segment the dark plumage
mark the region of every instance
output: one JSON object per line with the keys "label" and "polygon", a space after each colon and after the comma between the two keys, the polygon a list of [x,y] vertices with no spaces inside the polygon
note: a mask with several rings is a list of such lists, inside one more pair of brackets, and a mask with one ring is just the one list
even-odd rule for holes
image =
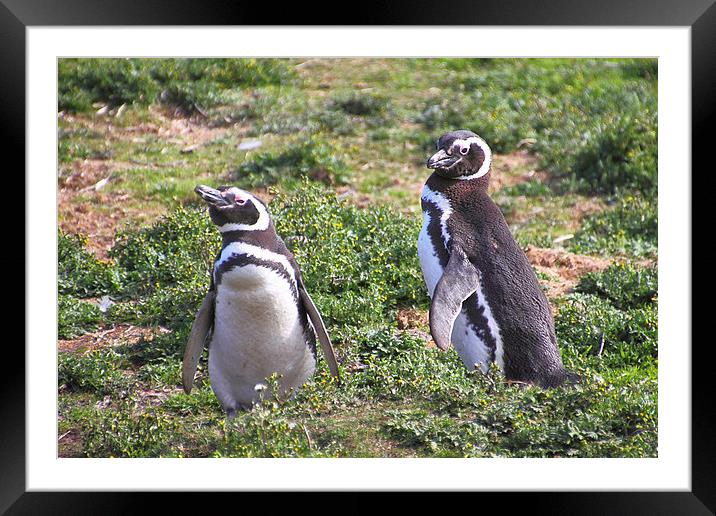
{"label": "dark plumage", "polygon": [[[441,321],[449,310],[435,304],[450,303],[450,299],[464,291],[462,307],[456,306],[450,316],[461,309],[470,322],[463,336],[452,332],[452,340],[461,339],[461,347],[484,346],[490,361],[498,361],[508,379],[550,387],[559,385],[572,376],[564,370],[558,348],[550,307],[524,252],[515,241],[500,210],[488,195],[487,188],[490,176],[491,153],[486,143],[470,131],[455,131],[442,136],[438,142],[438,152],[428,160],[428,167],[436,169],[426,182],[422,200],[426,221],[421,239],[421,260],[433,301],[431,305],[431,330],[437,343],[444,347],[449,344],[451,328]],[[432,258],[444,272],[447,267],[458,279],[440,278],[431,290],[429,266]]]}

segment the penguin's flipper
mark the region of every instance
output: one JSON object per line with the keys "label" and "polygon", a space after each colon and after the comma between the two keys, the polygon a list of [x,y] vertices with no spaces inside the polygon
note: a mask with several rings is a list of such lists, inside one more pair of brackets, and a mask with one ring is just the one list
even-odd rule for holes
{"label": "penguin's flipper", "polygon": [[463,302],[478,289],[479,281],[478,271],[470,261],[461,247],[456,245],[452,248],[450,258],[441,278],[436,285],[431,301],[429,313],[429,324],[431,333],[436,344],[441,350],[447,350],[450,344],[454,322],[461,310]]}
{"label": "penguin's flipper", "polygon": [[214,316],[214,303],[216,294],[214,290],[210,290],[205,297],[192,325],[191,331],[187,341],[183,361],[182,380],[184,391],[188,394],[191,390],[193,385],[194,377],[207,337],[212,327]]}
{"label": "penguin's flipper", "polygon": [[328,363],[331,374],[340,382],[340,378],[338,366],[334,350],[321,317],[316,307],[306,289],[301,278],[298,278],[298,289],[302,303],[311,322],[315,330],[323,352]]}

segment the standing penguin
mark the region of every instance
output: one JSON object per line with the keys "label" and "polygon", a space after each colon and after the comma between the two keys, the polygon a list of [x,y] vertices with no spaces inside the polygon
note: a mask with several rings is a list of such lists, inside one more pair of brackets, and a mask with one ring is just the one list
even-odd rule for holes
{"label": "standing penguin", "polygon": [[418,242],[418,253],[424,277],[431,299],[429,319],[431,333],[438,347],[445,350],[452,342],[467,368],[471,370],[479,365],[486,372],[490,363],[496,362],[508,379],[549,387],[557,386],[574,377],[564,369],[557,345],[553,320],[548,302],[524,253],[512,236],[500,210],[488,195],[487,189],[490,176],[491,150],[484,140],[471,131],[461,130],[444,134],[437,142],[437,151],[427,162],[427,167],[435,170],[424,186],[421,197],[424,219]]}
{"label": "standing penguin", "polygon": [[205,343],[209,344],[209,372],[212,389],[230,418],[237,410],[248,408],[261,397],[256,387],[274,373],[280,374],[279,384],[282,395],[299,389],[314,372],[316,365],[316,334],[328,362],[331,373],[338,378],[338,368],[333,349],[320,315],[305,288],[299,268],[292,254],[278,235],[264,203],[249,193],[234,187],[221,187],[217,190],[200,184],[194,190],[208,205],[211,219],[222,234],[222,248],[214,264],[210,288],[195,318],[185,351],[183,366],[183,385],[186,392],[190,392],[198,362]]}

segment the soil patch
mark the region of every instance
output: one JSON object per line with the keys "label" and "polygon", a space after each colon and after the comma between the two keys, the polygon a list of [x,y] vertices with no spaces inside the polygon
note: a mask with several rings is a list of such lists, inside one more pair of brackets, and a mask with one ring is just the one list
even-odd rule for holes
{"label": "soil patch", "polygon": [[[98,192],[93,192],[80,198],[61,190],[59,196],[59,204],[58,208],[59,218],[58,225],[65,233],[80,234],[87,236],[87,249],[101,259],[107,259],[109,251],[113,245],[118,230],[129,224],[137,226],[158,218],[165,211],[154,207],[134,208],[122,204],[130,198],[127,194],[117,193],[110,195]],[[97,208],[102,205],[102,212]]]}
{"label": "soil patch", "polygon": [[[117,231],[127,224],[140,225],[151,222],[163,214],[167,210],[154,206],[134,206],[128,193],[114,190],[109,195],[104,187],[116,180],[115,173],[135,168],[138,164],[110,159],[84,159],[60,166],[58,173],[58,225],[64,232],[85,235],[88,239],[88,249],[101,259],[107,259],[109,250],[113,245]],[[76,128],[85,128],[100,135],[106,142],[129,141],[139,142],[158,138],[169,143],[183,146],[182,151],[189,153],[218,139],[230,136],[238,142],[244,130],[238,123],[230,127],[213,127],[200,117],[173,117],[162,109],[150,108],[153,120],[128,127],[119,126],[114,115],[78,116],[60,114],[62,118]],[[269,200],[272,196],[267,190],[258,192],[264,200]],[[142,164],[142,168],[152,167],[152,163]]]}
{"label": "soil patch", "polygon": [[117,325],[106,327],[95,332],[85,334],[75,339],[63,340],[58,340],[58,351],[65,352],[86,352],[107,347],[122,345],[134,345],[142,341],[152,341],[157,333],[167,333],[171,331],[165,328],[149,328],[139,327],[128,324],[117,324]]}
{"label": "soil patch", "polygon": [[571,292],[581,276],[587,273],[603,270],[612,263],[612,259],[579,255],[564,250],[541,248],[530,246],[525,251],[529,261],[537,271],[542,272],[548,276],[547,285],[548,289],[546,293],[549,299],[553,299]]}
{"label": "soil patch", "polygon": [[404,331],[413,337],[423,340],[427,347],[436,347],[429,330],[429,311],[413,308],[405,308],[399,310],[396,317],[398,328]]}
{"label": "soil patch", "polygon": [[83,449],[83,441],[81,435],[81,430],[74,428],[63,433],[58,436],[58,457],[75,458],[82,457],[84,456]]}
{"label": "soil patch", "polygon": [[404,330],[418,328],[426,328],[428,325],[428,312],[426,311],[413,308],[405,308],[399,310],[397,314],[397,325],[399,329]]}
{"label": "soil patch", "polygon": [[492,170],[490,179],[489,192],[493,193],[505,187],[514,185],[534,180],[545,182],[550,178],[545,170],[538,170],[538,158],[534,155],[525,150],[518,150],[507,154],[497,154],[493,155]]}

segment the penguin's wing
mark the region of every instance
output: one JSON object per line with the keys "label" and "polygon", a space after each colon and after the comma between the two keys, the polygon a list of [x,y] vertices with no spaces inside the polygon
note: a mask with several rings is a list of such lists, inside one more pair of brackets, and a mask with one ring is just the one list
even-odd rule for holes
{"label": "penguin's wing", "polygon": [[315,330],[323,352],[328,363],[331,374],[340,382],[340,376],[337,362],[333,348],[322,319],[316,307],[307,291],[300,275],[298,275],[297,280],[299,295],[308,316]]}
{"label": "penguin's wing", "polygon": [[194,377],[208,335],[212,327],[214,316],[214,312],[215,290],[211,289],[206,295],[198,311],[192,326],[186,345],[183,361],[182,380],[184,391],[188,394],[191,390],[193,385]]}
{"label": "penguin's wing", "polygon": [[429,324],[431,333],[436,344],[441,350],[447,350],[450,344],[454,322],[461,310],[463,302],[478,289],[479,281],[479,274],[474,265],[470,262],[463,249],[456,244],[452,249],[448,263],[441,278],[437,284],[432,297],[429,313]]}

